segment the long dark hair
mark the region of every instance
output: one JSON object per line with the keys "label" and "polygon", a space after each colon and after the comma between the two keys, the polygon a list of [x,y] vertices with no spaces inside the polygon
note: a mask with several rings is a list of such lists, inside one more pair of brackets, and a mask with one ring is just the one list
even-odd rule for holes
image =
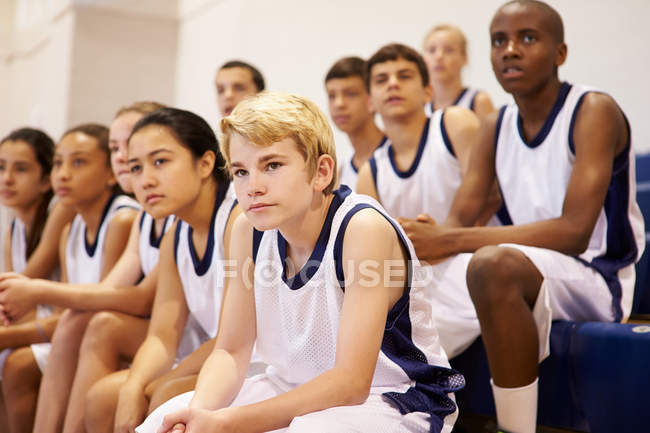
{"label": "long dark hair", "polygon": [[[42,177],[48,176],[51,171],[53,163],[54,147],[54,142],[47,134],[40,130],[24,127],[13,131],[0,141],[0,145],[8,141],[20,141],[29,145],[35,154],[38,163],[42,171]],[[47,218],[49,205],[54,193],[50,187],[42,196],[37,208],[34,220],[29,231],[26,235],[26,259],[28,259],[39,244],[41,237]]]}
{"label": "long dark hair", "polygon": [[147,115],[139,120],[134,127],[132,132],[131,137],[138,131],[143,128],[150,125],[157,125],[166,127],[182,145],[186,147],[196,158],[202,157],[206,151],[212,151],[215,155],[215,163],[212,174],[219,185],[229,184],[229,176],[225,169],[226,164],[223,156],[220,150],[218,141],[213,131],[207,122],[201,117],[189,111],[173,108],[163,108]]}

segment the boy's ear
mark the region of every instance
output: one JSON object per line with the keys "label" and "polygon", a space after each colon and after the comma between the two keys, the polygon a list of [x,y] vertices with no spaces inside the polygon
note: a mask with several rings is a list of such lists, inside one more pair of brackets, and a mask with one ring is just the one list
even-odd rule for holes
{"label": "boy's ear", "polygon": [[334,174],[335,166],[334,160],[331,156],[327,154],[323,154],[318,158],[316,166],[316,170],[313,179],[314,189],[319,192],[323,191],[329,186],[332,181]]}
{"label": "boy's ear", "polygon": [[199,171],[200,178],[207,178],[211,176],[216,162],[216,154],[212,151],[206,151],[197,162],[197,167]]}
{"label": "boy's ear", "polygon": [[568,50],[566,43],[560,43],[562,44],[558,44],[557,51],[556,66],[560,66],[566,61]]}

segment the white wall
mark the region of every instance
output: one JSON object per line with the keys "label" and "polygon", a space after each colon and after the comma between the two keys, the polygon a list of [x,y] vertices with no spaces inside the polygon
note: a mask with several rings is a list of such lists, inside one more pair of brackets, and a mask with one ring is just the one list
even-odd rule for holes
{"label": "white wall", "polygon": [[[180,0],[181,16],[176,95],[177,104],[202,114],[216,127],[218,122],[213,81],[216,68],[230,58],[240,58],[255,64],[263,71],[270,89],[300,93],[312,99],[326,110],[326,100],[322,80],[328,68],[341,56],[354,54],[367,57],[385,43],[397,41],[419,48],[424,35],[435,23],[448,22],[459,25],[468,35],[471,62],[465,72],[466,83],[486,89],[498,105],[510,101],[494,78],[489,61],[489,43],[488,26],[494,11],[505,1],[499,0],[399,0],[339,0],[317,1],[285,0]],[[646,71],[650,66],[647,44],[650,39],[650,26],[646,23],[650,13],[650,2],[646,0],[549,0],[563,16],[569,50],[568,62],[559,70],[563,79],[592,85],[611,93],[618,101],[630,119],[637,151],[650,152],[650,122],[645,121],[645,107],[650,91],[650,81],[646,77]],[[336,139],[343,155],[350,150],[345,136],[337,132]]]}

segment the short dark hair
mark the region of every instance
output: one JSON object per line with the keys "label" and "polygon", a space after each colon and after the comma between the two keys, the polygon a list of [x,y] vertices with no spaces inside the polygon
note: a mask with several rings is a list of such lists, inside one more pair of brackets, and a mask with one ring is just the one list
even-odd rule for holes
{"label": "short dark hair", "polygon": [[551,28],[552,35],[557,43],[564,43],[564,28],[563,21],[559,13],[551,6],[543,1],[535,0],[511,0],[501,6],[494,15],[495,16],[504,8],[512,4],[518,4],[522,6],[532,6],[543,12],[549,20]]}
{"label": "short dark hair", "polygon": [[423,86],[427,86],[429,83],[429,76],[427,67],[421,55],[414,49],[405,45],[397,43],[393,43],[384,46],[371,56],[366,65],[366,86],[369,91],[370,89],[370,73],[373,66],[377,64],[400,59],[415,63],[420,74]]}
{"label": "short dark hair", "polygon": [[195,158],[199,158],[209,151],[215,153],[215,163],[212,175],[219,184],[225,184],[229,183],[229,176],[225,169],[226,163],[220,149],[218,140],[212,129],[206,121],[201,117],[189,111],[175,108],[163,108],[147,115],[139,120],[135,125],[128,142],[140,130],[150,125],[156,125],[166,127],[178,141],[182,145],[186,147],[193,154]]}
{"label": "short dark hair", "polygon": [[362,58],[355,56],[348,56],[340,59],[330,68],[325,77],[325,83],[332,79],[345,78],[357,76],[365,82],[366,70],[366,62]]}
{"label": "short dark hair", "polygon": [[263,76],[259,70],[255,67],[248,63],[238,60],[232,60],[223,64],[219,69],[219,70],[238,67],[247,69],[251,72],[254,83],[259,92],[265,90],[265,81]]}
{"label": "short dark hair", "polygon": [[166,106],[162,104],[154,101],[138,101],[126,106],[120,108],[116,113],[114,117],[116,119],[124,114],[133,112],[138,113],[142,115],[146,115],[150,113],[165,107]]}

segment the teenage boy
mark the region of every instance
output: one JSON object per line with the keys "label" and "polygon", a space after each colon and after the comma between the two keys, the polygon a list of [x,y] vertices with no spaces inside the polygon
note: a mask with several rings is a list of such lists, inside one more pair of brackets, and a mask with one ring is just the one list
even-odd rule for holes
{"label": "teenage boy", "polygon": [[237,60],[233,60],[227,62],[220,67],[216,76],[215,83],[217,94],[217,102],[218,108],[222,117],[228,116],[240,100],[264,90],[265,86],[264,78],[260,71],[249,63]]}
{"label": "teenage boy", "polygon": [[346,57],[337,61],[329,70],[325,78],[325,87],[327,92],[330,115],[337,128],[347,134],[354,151],[353,155],[339,167],[339,184],[349,186],[352,190],[356,188],[358,169],[364,165],[377,147],[381,146],[385,140],[384,134],[377,126],[374,121],[374,112],[370,105],[368,92],[365,85],[365,61],[358,57]]}
{"label": "teenage boy", "polygon": [[[454,196],[467,169],[471,148],[476,139],[479,123],[477,117],[468,109],[455,106],[434,112],[430,118],[425,115],[424,106],[431,100],[432,90],[426,65],[420,54],[412,48],[399,44],[390,44],[381,48],[368,60],[366,81],[372,105],[381,117],[388,139],[385,145],[375,151],[368,164],[361,169],[356,191],[378,199],[391,216],[398,218],[426,218],[429,214],[435,221],[444,221],[447,217]],[[494,213],[494,204],[486,212],[485,221]]]}
{"label": "teenage boy", "polygon": [[[421,285],[416,285],[419,267],[408,240],[400,228],[373,199],[352,193],[347,186],[332,192],[336,182],[336,156],[332,133],[325,115],[311,101],[292,95],[265,93],[241,102],[229,117],[222,120],[223,146],[239,203],[245,213],[235,223],[230,257],[234,266],[228,278],[216,347],[202,368],[195,391],[170,400],[151,414],[137,432],[155,432],[164,413],[187,407],[166,417],[160,432],[241,431],[338,432],[361,431],[403,432],[450,432],[457,412],[450,393],[462,386],[464,378],[449,368],[432,321],[430,301]],[[264,374],[244,379],[254,342],[258,356],[270,366]]]}
{"label": "teenage boy", "polygon": [[[475,335],[466,334],[469,343],[481,331],[490,364],[498,423],[502,429],[518,433],[534,432],[536,419],[538,362],[547,355],[551,320],[595,321],[622,321],[630,314],[635,277],[634,263],[641,257],[644,246],[643,220],[635,200],[634,161],[629,125],[624,114],[611,97],[584,86],[560,82],[557,68],[564,63],[567,53],[561,16],[546,3],[530,0],[516,0],[503,5],[495,14],[490,25],[492,66],[500,85],[513,96],[515,104],[505,107],[487,119],[467,174],[457,194],[446,226],[414,221],[404,222],[419,255],[432,261],[460,252],[475,252],[457,256],[446,262],[465,262],[471,257],[466,270],[468,290],[464,304],[474,303],[480,327],[475,329]],[[501,227],[471,227],[487,194],[487,186],[496,178],[501,188],[504,204],[514,225]]]}

